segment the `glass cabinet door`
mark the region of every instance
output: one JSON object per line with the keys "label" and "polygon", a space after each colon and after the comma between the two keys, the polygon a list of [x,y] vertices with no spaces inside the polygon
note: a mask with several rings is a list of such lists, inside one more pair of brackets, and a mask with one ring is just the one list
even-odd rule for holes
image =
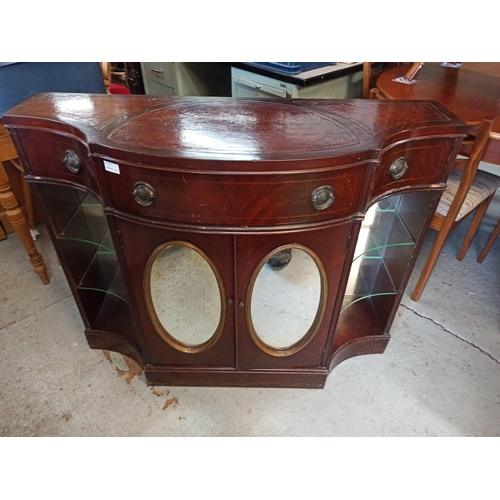
{"label": "glass cabinet door", "polygon": [[362,223],[355,250],[345,294],[342,304],[334,341],[333,352],[346,342],[370,335],[381,335],[389,331],[397,298],[415,252],[416,244],[426,220],[431,206],[436,194],[432,192],[417,192],[392,196],[381,200],[368,210]]}

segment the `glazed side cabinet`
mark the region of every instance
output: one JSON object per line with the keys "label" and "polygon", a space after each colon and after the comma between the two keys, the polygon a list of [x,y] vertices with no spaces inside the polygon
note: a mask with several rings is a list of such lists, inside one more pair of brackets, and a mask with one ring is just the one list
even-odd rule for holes
{"label": "glazed side cabinet", "polygon": [[329,372],[340,362],[355,355],[383,352],[388,342],[390,329],[421,243],[463,137],[466,125],[436,102],[403,101],[204,98],[69,94],[37,94],[3,116],[14,140],[85,325],[85,334],[91,348],[118,351],[142,364],[149,384],[291,387],[323,387]]}

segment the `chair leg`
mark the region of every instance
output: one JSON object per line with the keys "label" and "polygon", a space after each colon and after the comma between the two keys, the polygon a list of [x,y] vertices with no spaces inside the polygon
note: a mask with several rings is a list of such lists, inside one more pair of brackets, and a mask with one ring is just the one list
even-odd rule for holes
{"label": "chair leg", "polygon": [[463,260],[467,252],[472,240],[487,209],[495,193],[493,193],[477,207],[464,241],[457,258],[460,262]]}
{"label": "chair leg", "polygon": [[419,301],[425,287],[435,265],[440,253],[443,246],[450,231],[443,231],[441,230],[438,234],[437,238],[433,246],[425,264],[419,279],[412,295],[411,294],[411,299],[416,302]]}
{"label": "chair leg", "polygon": [[28,254],[29,260],[33,267],[35,272],[40,278],[44,284],[49,284],[49,279],[47,273],[47,269],[40,254],[37,249],[32,237],[26,220],[21,210],[18,206],[17,200],[11,190],[8,177],[1,163],[0,164],[0,204],[6,211],[7,216],[14,228],[20,240]]}
{"label": "chair leg", "polygon": [[477,260],[478,263],[482,263],[492,247],[494,243],[500,234],[500,221],[499,221],[496,226],[494,230],[480,254]]}

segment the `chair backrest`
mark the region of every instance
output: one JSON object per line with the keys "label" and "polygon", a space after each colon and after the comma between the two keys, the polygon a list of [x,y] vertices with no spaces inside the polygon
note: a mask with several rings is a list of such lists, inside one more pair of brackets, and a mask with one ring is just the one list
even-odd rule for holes
{"label": "chair backrest", "polygon": [[41,92],[97,93],[106,93],[101,67],[98,62],[80,63],[58,63],[48,62],[26,63],[0,63],[0,117],[4,113],[31,96]]}
{"label": "chair backrest", "polygon": [[373,98],[370,94],[371,85],[375,79],[384,71],[395,66],[399,66],[401,63],[389,62],[379,63],[367,62],[363,62],[363,91],[362,95],[363,99]]}
{"label": "chair backrest", "polygon": [[106,90],[106,91],[109,95],[110,92],[111,76],[111,63],[109,62],[100,62],[103,78]]}
{"label": "chair backrest", "polygon": [[450,206],[447,217],[454,221],[470,189],[476,175],[480,163],[489,140],[494,123],[494,119],[489,117],[482,120],[477,132],[468,158],[464,159],[459,158],[455,160],[454,168],[457,170],[463,170],[463,174],[457,191]]}

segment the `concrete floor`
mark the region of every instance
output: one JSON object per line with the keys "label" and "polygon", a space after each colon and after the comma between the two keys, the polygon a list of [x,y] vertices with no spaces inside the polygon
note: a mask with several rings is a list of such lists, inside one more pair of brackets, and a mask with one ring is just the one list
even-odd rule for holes
{"label": "concrete floor", "polygon": [[118,354],[89,349],[83,334],[83,325],[44,226],[39,226],[41,234],[37,244],[48,265],[51,284],[44,286],[32,271],[16,235],[0,242],[0,436],[500,436],[500,240],[495,245],[482,265],[475,261],[500,215],[500,193],[497,194],[464,261],[460,262],[455,259],[469,223],[460,226],[448,240],[420,302],[414,304],[409,297],[436,233],[429,232],[392,330],[392,338],[384,355],[369,355],[347,360],[333,370],[324,390],[170,387],[148,388],[138,366]]}

